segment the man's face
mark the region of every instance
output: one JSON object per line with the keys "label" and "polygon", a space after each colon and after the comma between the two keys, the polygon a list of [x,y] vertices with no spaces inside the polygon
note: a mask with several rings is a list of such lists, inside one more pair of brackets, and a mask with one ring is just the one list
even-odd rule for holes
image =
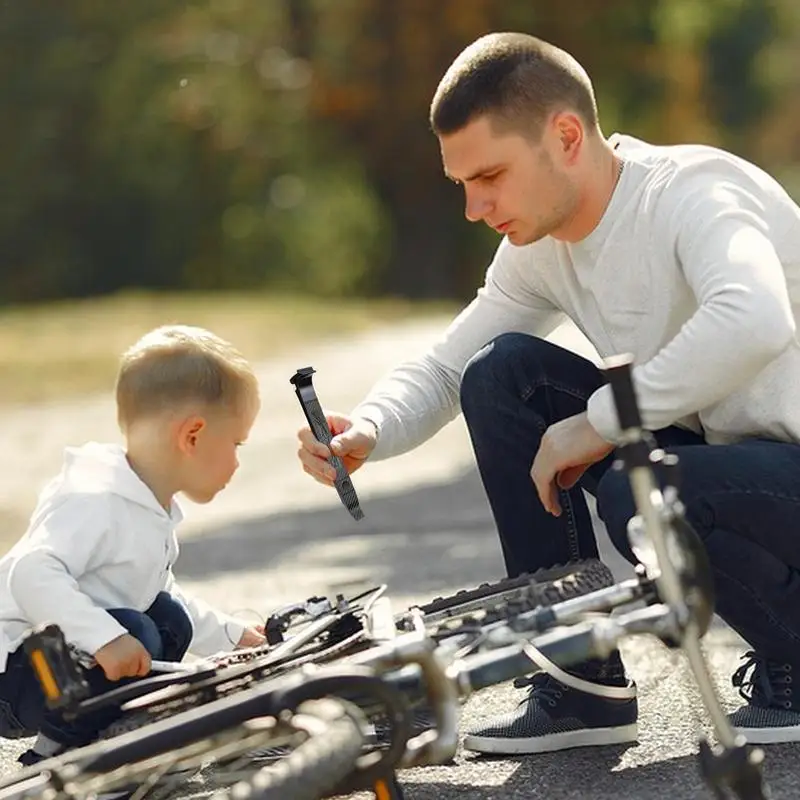
{"label": "man's face", "polygon": [[577,202],[577,193],[567,175],[559,171],[547,149],[547,134],[539,144],[514,132],[497,133],[492,127],[488,118],[484,116],[476,119],[457,132],[439,137],[445,174],[465,188],[465,216],[472,222],[483,221],[515,245],[529,244],[556,232],[573,215]]}

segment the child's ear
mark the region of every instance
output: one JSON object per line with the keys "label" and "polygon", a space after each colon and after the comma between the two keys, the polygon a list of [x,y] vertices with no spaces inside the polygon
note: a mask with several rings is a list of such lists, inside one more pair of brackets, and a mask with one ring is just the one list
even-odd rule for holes
{"label": "child's ear", "polygon": [[177,428],[177,444],[180,451],[186,454],[190,454],[196,449],[199,438],[206,426],[206,421],[203,417],[196,415],[192,415],[179,422]]}

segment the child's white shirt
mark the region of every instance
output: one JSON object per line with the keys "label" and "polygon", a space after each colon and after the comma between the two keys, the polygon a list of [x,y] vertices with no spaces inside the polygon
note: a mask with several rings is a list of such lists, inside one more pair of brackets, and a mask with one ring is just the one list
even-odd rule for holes
{"label": "child's white shirt", "polygon": [[53,622],[62,629],[68,642],[91,654],[127,631],[106,610],[124,608],[145,612],[163,590],[184,604],[195,629],[190,651],[201,656],[234,649],[246,625],[181,591],[172,570],[179,551],[175,528],[183,517],[179,505],[173,501],[169,514],[131,468],[120,445],[91,443],[78,448],[67,448],[62,472],[44,487],[26,533],[0,561],[0,670],[4,670],[8,655],[17,649],[32,626]]}

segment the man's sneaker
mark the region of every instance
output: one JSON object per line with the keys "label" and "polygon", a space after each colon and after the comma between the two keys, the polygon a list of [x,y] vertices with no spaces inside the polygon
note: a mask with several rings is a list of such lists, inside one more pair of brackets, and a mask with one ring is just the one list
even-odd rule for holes
{"label": "man's sneaker", "polygon": [[800,667],[796,673],[793,665],[769,660],[753,651],[748,651],[742,657],[744,662],[732,676],[732,682],[747,703],[728,717],[734,728],[746,738],[749,743],[762,744],[793,742],[800,741],[800,688],[794,693],[794,677],[800,678]]}
{"label": "man's sneaker", "polygon": [[635,683],[626,679],[619,655],[609,662],[590,662],[567,673],[549,662],[546,670],[516,681],[514,685],[531,687],[528,695],[515,710],[478,727],[464,737],[464,749],[490,754],[516,754],[549,752],[575,747],[615,744],[635,741],[638,733],[638,708]]}

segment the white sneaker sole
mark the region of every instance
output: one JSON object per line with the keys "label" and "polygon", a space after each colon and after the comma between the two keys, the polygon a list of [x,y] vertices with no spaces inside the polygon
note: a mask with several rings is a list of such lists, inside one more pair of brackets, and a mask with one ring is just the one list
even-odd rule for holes
{"label": "white sneaker sole", "polygon": [[463,743],[464,749],[489,754],[526,754],[550,752],[578,747],[610,745],[638,741],[638,723],[608,728],[586,729],[526,738],[508,738],[466,735]]}
{"label": "white sneaker sole", "polygon": [[800,742],[800,726],[788,726],[786,727],[762,728],[744,728],[736,727],[735,731],[745,737],[748,744],[774,744]]}

